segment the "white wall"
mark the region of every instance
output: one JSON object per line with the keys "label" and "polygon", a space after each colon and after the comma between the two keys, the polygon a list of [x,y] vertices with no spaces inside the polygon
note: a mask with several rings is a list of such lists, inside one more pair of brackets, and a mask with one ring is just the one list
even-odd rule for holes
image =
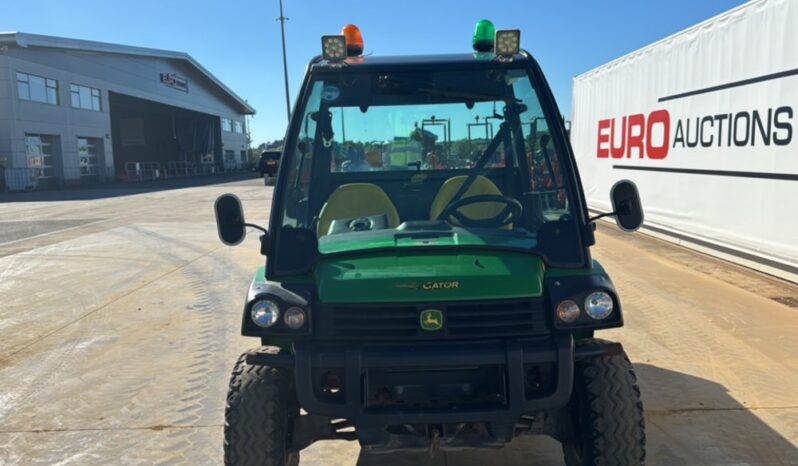
{"label": "white wall", "polygon": [[[573,79],[574,83],[572,142],[578,161],[590,207],[602,211],[610,209],[608,191],[615,181],[628,177],[639,185],[649,227],[747,260],[755,258],[759,268],[774,273],[798,274],[798,87],[798,73],[745,84],[740,81],[798,69],[798,2],[791,0],[757,0]],[[747,113],[749,122],[757,111],[771,143],[766,144],[759,126],[752,128],[740,114]],[[644,120],[647,127],[631,125],[632,139],[644,142],[643,155],[638,148],[628,149],[629,123]],[[665,121],[656,117],[667,115],[671,127],[663,140],[664,122],[651,126],[652,134],[645,134],[651,121]],[[703,141],[690,148],[696,135],[696,117],[702,129]],[[738,124],[729,144],[729,114]],[[705,92],[671,99],[661,99],[699,89]],[[733,83],[738,84],[714,91],[707,88]],[[611,145],[625,150],[612,155]],[[770,131],[766,120],[769,111],[772,116]],[[627,131],[618,130],[627,119]]]}

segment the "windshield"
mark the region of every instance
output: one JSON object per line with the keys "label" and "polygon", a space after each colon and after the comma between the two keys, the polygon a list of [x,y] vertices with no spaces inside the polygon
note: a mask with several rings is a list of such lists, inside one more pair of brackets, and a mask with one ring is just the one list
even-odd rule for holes
{"label": "windshield", "polygon": [[499,70],[369,73],[323,75],[310,83],[298,136],[285,157],[289,165],[277,188],[284,192],[278,219],[282,228],[309,230],[318,240],[320,253],[399,244],[407,232],[432,231],[437,241],[511,244],[530,249],[538,245],[537,234],[545,223],[569,221],[573,207],[561,172],[560,153],[549,134],[550,123],[545,116],[536,91],[524,68]]}

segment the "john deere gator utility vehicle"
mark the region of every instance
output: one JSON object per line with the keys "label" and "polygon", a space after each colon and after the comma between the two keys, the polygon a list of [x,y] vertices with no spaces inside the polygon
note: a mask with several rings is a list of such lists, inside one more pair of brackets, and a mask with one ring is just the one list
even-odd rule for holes
{"label": "john deere gator utility vehicle", "polygon": [[[242,335],[260,338],[261,346],[242,355],[234,367],[227,400],[224,447],[227,464],[297,465],[301,450],[320,439],[357,440],[364,449],[374,452],[502,447],[518,436],[544,434],[561,441],[567,465],[627,465],[643,463],[645,438],[643,410],[632,365],[620,344],[594,338],[594,331],[623,326],[621,302],[607,273],[590,255],[595,226],[588,212],[575,161],[558,108],[536,60],[521,48],[519,30],[495,31],[490,21],[479,22],[474,38],[475,53],[392,57],[364,56],[361,32],[350,24],[341,35],[322,37],[323,54],[310,62],[287,132],[276,184],[268,230],[245,222],[238,197],[223,194],[215,204],[219,236],[229,246],[242,242],[247,227],[261,230],[260,251],[267,258],[249,288],[242,320]],[[644,217],[635,185],[621,180],[610,192],[616,221],[623,230],[638,229]]]}

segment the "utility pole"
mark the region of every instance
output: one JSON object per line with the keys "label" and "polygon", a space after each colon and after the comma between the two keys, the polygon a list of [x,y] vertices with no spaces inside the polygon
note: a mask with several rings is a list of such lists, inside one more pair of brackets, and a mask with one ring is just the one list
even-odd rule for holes
{"label": "utility pole", "polygon": [[285,36],[285,27],[284,29],[285,21],[289,19],[283,15],[283,5],[282,0],[279,0],[280,10],[280,17],[276,19],[281,22],[282,50],[283,54],[284,76],[285,89],[286,107],[288,120],[290,121],[291,114],[290,103],[288,80],[287,61],[286,53]]}

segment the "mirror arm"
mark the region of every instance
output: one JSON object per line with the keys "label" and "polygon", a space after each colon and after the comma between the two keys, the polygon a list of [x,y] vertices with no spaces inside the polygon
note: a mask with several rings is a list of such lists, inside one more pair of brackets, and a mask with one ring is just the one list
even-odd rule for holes
{"label": "mirror arm", "polygon": [[623,201],[617,210],[610,212],[602,214],[589,218],[588,223],[591,223],[601,218],[610,216],[625,215],[630,213],[631,207],[628,201]]}
{"label": "mirror arm", "polygon": [[266,229],[258,225],[249,223],[243,223],[243,226],[248,227],[250,227],[258,230],[264,233],[264,234],[268,233]]}
{"label": "mirror arm", "polygon": [[605,217],[614,216],[618,214],[620,212],[616,211],[605,213],[589,218],[588,223],[592,223],[601,218]]}

